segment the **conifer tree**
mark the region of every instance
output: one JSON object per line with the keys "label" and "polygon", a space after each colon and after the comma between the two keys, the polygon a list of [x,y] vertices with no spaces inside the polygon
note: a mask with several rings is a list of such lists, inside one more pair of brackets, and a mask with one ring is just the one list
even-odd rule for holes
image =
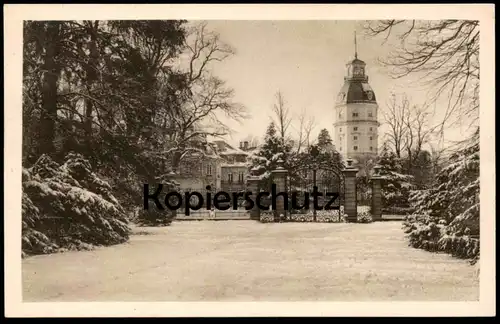
{"label": "conifer tree", "polygon": [[262,178],[264,185],[271,184],[271,171],[276,169],[279,166],[277,162],[281,159],[283,168],[288,168],[290,163],[291,146],[284,142],[283,144],[277,133],[275,122],[271,122],[267,128],[263,143],[262,145],[255,155],[251,157],[250,166],[251,169],[254,173]]}
{"label": "conifer tree", "polygon": [[384,144],[378,162],[381,168],[379,172],[384,179],[382,189],[382,200],[384,208],[399,207],[408,207],[409,205],[408,201],[410,192],[412,188],[412,176],[408,175],[402,173],[402,167],[400,162],[395,153],[391,151],[385,143]]}
{"label": "conifer tree", "polygon": [[252,158],[251,168],[256,171],[258,175],[266,177],[265,173],[270,170],[277,160],[273,160],[279,149],[279,139],[278,139],[275,125],[272,121],[268,126],[265,135],[263,144],[257,152]]}
{"label": "conifer tree", "polygon": [[479,154],[479,130],[469,139],[461,143],[462,147],[458,148],[456,152],[450,156],[448,164],[438,175],[431,189],[412,192],[411,201],[415,208],[415,212],[405,220],[406,233],[409,235],[410,245],[432,251],[444,251],[458,257],[471,258],[473,262],[477,261],[479,256],[479,209],[480,205],[479,198],[479,167],[480,163]]}
{"label": "conifer tree", "polygon": [[317,145],[320,150],[324,150],[332,148],[333,144],[332,138],[331,137],[327,129],[322,129],[319,134],[318,136],[318,140]]}

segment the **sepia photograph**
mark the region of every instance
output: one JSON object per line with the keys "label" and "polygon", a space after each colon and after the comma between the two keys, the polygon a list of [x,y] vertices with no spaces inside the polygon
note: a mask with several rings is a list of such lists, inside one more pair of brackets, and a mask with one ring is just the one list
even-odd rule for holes
{"label": "sepia photograph", "polygon": [[[6,200],[5,223],[6,281],[19,281],[4,298],[17,308],[34,307],[30,314],[69,314],[68,302],[83,304],[78,316],[119,316],[118,305],[151,305],[165,302],[169,309],[139,312],[135,306],[120,306],[136,316],[182,316],[331,315],[335,312],[361,316],[360,305],[374,305],[372,314],[425,316],[425,312],[446,311],[448,315],[495,315],[494,54],[494,6],[465,4],[427,10],[434,5],[328,5],[330,14],[308,15],[301,5],[288,5],[290,16],[278,5],[251,5],[246,17],[244,6],[232,5],[236,17],[212,4],[213,15],[195,5],[161,5],[118,5],[129,10],[121,15],[110,5],[63,5],[51,16],[50,5],[9,5],[12,29],[5,28],[6,73],[5,140],[6,167]],[[391,306],[392,302],[430,303],[427,308]],[[191,302],[216,302],[194,311]],[[251,15],[269,8],[264,20]],[[300,312],[292,302],[308,303]],[[311,12],[321,13],[321,6],[310,5]],[[374,13],[355,14],[362,7]],[[340,311],[339,302],[353,305]],[[376,302],[388,306],[377,310]],[[202,18],[190,19],[196,11]]]}

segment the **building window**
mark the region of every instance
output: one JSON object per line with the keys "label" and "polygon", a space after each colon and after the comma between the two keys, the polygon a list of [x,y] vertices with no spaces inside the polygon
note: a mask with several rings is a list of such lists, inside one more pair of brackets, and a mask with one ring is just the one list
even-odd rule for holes
{"label": "building window", "polygon": [[342,132],[342,128],[339,128],[339,132]]}
{"label": "building window", "polygon": [[360,115],[357,113],[353,113],[353,115],[352,113],[353,117],[357,117]]}
{"label": "building window", "polygon": [[243,183],[244,181],[244,174],[243,172],[239,172],[238,179],[239,183]]}
{"label": "building window", "polygon": [[354,127],[354,131],[357,131],[358,129],[358,127]]}
{"label": "building window", "polygon": [[353,136],[354,140],[357,140],[359,138],[357,136]]}
{"label": "building window", "polygon": [[338,148],[341,150],[339,151],[342,151],[342,147]]}
{"label": "building window", "polygon": [[372,149],[374,148],[370,146],[370,151],[374,150]]}
{"label": "building window", "polygon": [[373,117],[373,116],[372,112],[369,112],[368,115],[369,117]]}
{"label": "building window", "polygon": [[339,118],[342,118],[342,113],[339,113]]}
{"label": "building window", "polygon": [[207,165],[207,169],[206,171],[207,175],[211,176],[212,174],[212,165]]}
{"label": "building window", "polygon": [[357,151],[358,150],[358,146],[354,146],[354,150]]}
{"label": "building window", "polygon": [[232,173],[228,173],[228,182],[231,182],[229,183],[233,182],[233,174]]}
{"label": "building window", "polygon": [[368,138],[371,140],[374,138],[371,136]]}
{"label": "building window", "polygon": [[368,129],[371,131],[374,129],[371,127]]}

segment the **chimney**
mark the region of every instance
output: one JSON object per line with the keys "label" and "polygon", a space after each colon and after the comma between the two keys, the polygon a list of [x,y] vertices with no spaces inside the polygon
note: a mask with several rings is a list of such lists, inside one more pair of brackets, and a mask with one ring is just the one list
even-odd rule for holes
{"label": "chimney", "polygon": [[245,141],[244,144],[244,150],[248,150],[248,146],[249,142],[247,141]]}

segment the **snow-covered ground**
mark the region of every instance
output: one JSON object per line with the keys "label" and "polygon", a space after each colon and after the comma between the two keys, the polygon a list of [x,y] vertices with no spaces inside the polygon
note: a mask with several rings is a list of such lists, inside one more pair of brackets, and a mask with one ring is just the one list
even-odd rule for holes
{"label": "snow-covered ground", "polygon": [[252,221],[195,221],[191,222],[176,222],[169,228],[138,228],[129,243],[85,252],[71,252],[33,257],[23,260],[23,301],[253,301],[316,301],[376,301],[393,300],[432,301],[479,300],[479,284],[474,275],[475,268],[462,261],[443,254],[435,254],[407,247],[399,222],[384,222],[368,224],[273,223],[265,224]]}

